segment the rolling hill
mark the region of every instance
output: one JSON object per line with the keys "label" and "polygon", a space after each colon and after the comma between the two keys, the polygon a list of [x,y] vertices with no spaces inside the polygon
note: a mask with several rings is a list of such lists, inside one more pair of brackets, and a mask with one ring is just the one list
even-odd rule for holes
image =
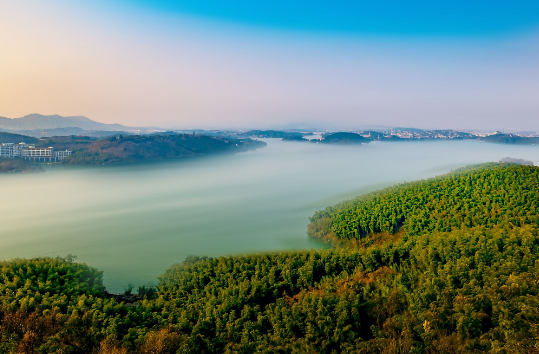
{"label": "rolling hill", "polygon": [[38,138],[32,137],[26,135],[3,132],[0,132],[0,143],[9,143],[18,144],[16,143],[24,142],[30,144],[34,144],[38,142]]}
{"label": "rolling hill", "polygon": [[129,127],[119,124],[108,124],[97,122],[83,116],[73,116],[65,117],[58,115],[51,115],[32,114],[19,118],[12,118],[0,117],[0,129],[7,131],[15,131],[26,130],[30,131],[35,130],[41,130],[65,128],[79,128],[84,130],[101,131],[122,131],[136,129],[138,128]]}

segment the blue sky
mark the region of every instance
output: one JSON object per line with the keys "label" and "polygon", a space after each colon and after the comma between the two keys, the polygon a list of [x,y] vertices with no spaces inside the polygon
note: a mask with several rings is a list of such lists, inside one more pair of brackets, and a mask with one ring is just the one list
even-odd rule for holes
{"label": "blue sky", "polygon": [[175,128],[267,128],[292,124],[312,127],[354,129],[367,125],[412,126],[423,128],[488,129],[539,129],[539,1],[355,1],[226,1],[29,0],[0,2],[0,41],[2,48],[0,59],[0,116],[19,117],[29,113],[83,115],[98,121],[131,125],[152,125]]}
{"label": "blue sky", "polygon": [[539,21],[539,2],[528,0],[519,1],[499,0],[441,0],[433,1],[426,0],[408,1],[404,0],[358,1],[294,1],[278,0],[268,1],[234,0],[224,1],[220,0],[148,1],[125,1],[120,2],[127,6],[134,6],[150,10],[196,16],[213,20],[286,30],[339,33],[343,34],[401,36],[490,36],[503,35],[537,28]]}

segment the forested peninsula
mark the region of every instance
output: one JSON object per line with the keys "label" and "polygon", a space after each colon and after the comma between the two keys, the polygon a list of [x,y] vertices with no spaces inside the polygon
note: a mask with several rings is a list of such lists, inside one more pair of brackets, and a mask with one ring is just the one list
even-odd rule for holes
{"label": "forested peninsula", "polygon": [[212,137],[204,135],[181,134],[173,135],[140,135],[116,136],[104,139],[96,140],[87,139],[82,143],[80,137],[61,137],[43,140],[43,144],[51,144],[60,145],[64,148],[73,150],[73,154],[64,160],[64,164],[110,164],[131,163],[208,155],[212,154],[242,152],[266,146],[265,142],[249,139],[239,139],[220,137]]}
{"label": "forested peninsula", "polygon": [[[70,155],[58,161],[54,159],[44,159],[39,162],[51,162],[74,165],[100,165],[123,164],[157,161],[182,158],[242,152],[267,146],[265,142],[246,138],[241,139],[237,138],[173,133],[142,135],[116,135],[105,138],[99,138],[84,136],[58,136],[39,139],[17,134],[0,132],[0,142],[10,144],[26,143],[32,145],[32,149],[44,149],[69,152]],[[37,163],[21,156],[3,159],[0,155],[0,172],[25,172],[39,170],[45,170]]]}
{"label": "forested peninsula", "polygon": [[335,205],[313,215],[308,232],[337,246],[329,250],[290,252],[212,258],[191,257],[167,270],[160,278],[157,289],[141,288],[134,301],[108,294],[102,283],[102,272],[69,258],[43,258],[0,262],[0,353],[362,353],[535,353],[539,347],[539,171],[538,167],[496,163],[465,168],[440,177],[395,186]]}

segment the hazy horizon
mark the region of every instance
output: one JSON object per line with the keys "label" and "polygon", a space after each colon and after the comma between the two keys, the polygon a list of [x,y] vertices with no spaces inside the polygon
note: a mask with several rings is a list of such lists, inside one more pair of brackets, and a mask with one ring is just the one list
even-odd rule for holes
{"label": "hazy horizon", "polygon": [[[407,129],[440,130],[444,130],[488,132],[498,131],[507,132],[523,132],[530,131],[539,132],[539,130],[527,129],[497,129],[497,127],[469,129],[464,128],[462,129],[448,126],[440,127],[421,127],[409,125],[405,123],[399,126],[392,126],[376,124],[362,124],[350,125],[323,123],[324,125],[309,124],[308,121],[303,123],[292,123],[273,125],[264,124],[254,125],[232,126],[224,126],[218,127],[214,126],[200,127],[195,125],[181,126],[151,126],[147,125],[135,126],[123,125],[127,128],[151,128],[160,129],[183,130],[213,130],[232,131],[236,130],[240,131],[253,130],[298,130],[313,131],[317,130],[322,131],[351,131],[396,129],[400,128]],[[98,123],[104,123],[82,115],[70,116],[62,116],[57,114],[45,115],[38,113],[31,113],[21,117],[10,117],[0,116],[0,118],[17,119],[24,118],[30,116],[37,115],[47,117],[55,117],[70,118],[79,117],[86,118]],[[104,124],[122,124],[116,122]]]}
{"label": "hazy horizon", "polygon": [[424,0],[412,5],[394,1],[381,5],[346,2],[335,7],[321,2],[291,4],[281,1],[260,5],[237,0],[224,4],[213,1],[203,4],[192,1],[82,1],[74,3],[63,0],[44,1],[35,0],[24,2],[0,2],[0,41],[3,51],[0,61],[0,115],[13,118],[35,113],[47,115],[84,116],[99,122],[181,129],[273,128],[288,125],[345,129],[368,125],[399,126],[433,129],[539,130],[539,4],[527,0],[516,5],[507,1],[467,4],[443,1],[435,6]]}

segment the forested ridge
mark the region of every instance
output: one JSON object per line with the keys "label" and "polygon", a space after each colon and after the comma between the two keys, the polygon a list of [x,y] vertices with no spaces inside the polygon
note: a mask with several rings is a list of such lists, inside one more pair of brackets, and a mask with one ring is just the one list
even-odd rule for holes
{"label": "forested ridge", "polygon": [[[91,165],[133,163],[144,161],[152,161],[188,157],[202,156],[223,153],[233,153],[251,150],[266,146],[265,142],[248,139],[236,139],[201,135],[177,134],[175,135],[138,135],[118,136],[97,140],[85,137],[71,137],[75,145],[74,153],[62,162],[68,164],[87,164]],[[81,139],[89,139],[85,146],[78,146]],[[57,140],[63,143],[64,137],[46,140]]]}
{"label": "forested ridge", "polygon": [[309,231],[311,235],[332,240],[344,240],[364,238],[369,234],[382,232],[395,233],[404,225],[407,235],[419,235],[435,231],[449,231],[463,227],[482,226],[489,227],[503,223],[517,226],[539,223],[539,169],[529,166],[496,163],[464,168],[445,175],[421,181],[402,184],[365,195],[327,208],[314,214],[310,219]]}
{"label": "forested ridge", "polygon": [[[155,294],[142,287],[143,299],[131,304],[105,292],[100,271],[69,258],[46,258],[0,262],[0,353],[483,353],[539,353],[539,235],[535,199],[538,191],[537,168],[504,164],[492,164],[458,171],[442,177],[398,186],[357,198],[316,214],[312,221],[324,221],[325,231],[332,232],[332,221],[353,210],[360,210],[362,216],[377,212],[378,203],[390,211],[392,205],[404,202],[404,221],[395,229],[385,221],[379,223],[381,232],[358,234],[339,247],[324,251],[305,251],[210,258],[193,256],[167,270],[161,277]],[[426,213],[419,201],[430,206]],[[438,224],[435,219],[449,220]],[[475,201],[474,196],[486,196]],[[428,199],[429,187],[433,197]]]}

